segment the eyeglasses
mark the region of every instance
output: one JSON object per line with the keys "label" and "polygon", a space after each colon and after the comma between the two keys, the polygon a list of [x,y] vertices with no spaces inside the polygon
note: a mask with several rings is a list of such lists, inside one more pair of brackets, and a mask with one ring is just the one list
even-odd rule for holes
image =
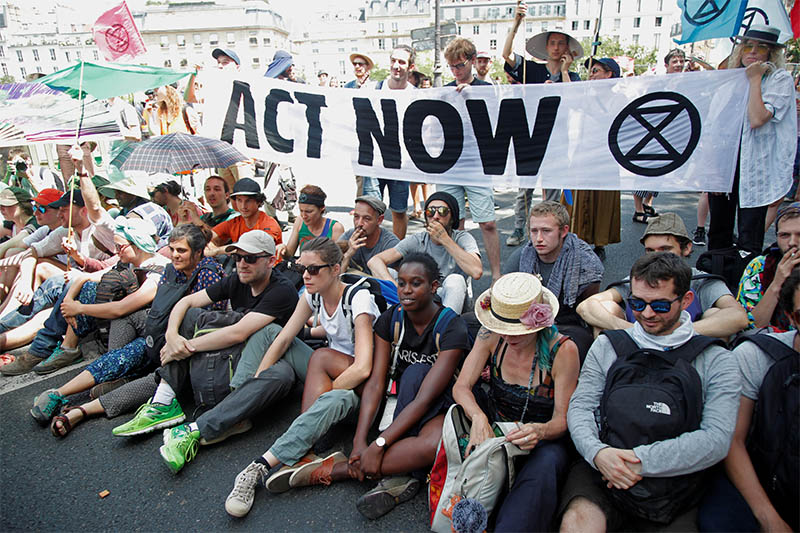
{"label": "eyeglasses", "polygon": [[451,70],[460,70],[466,67],[467,63],[471,60],[469,59],[466,61],[453,65],[448,65]]}
{"label": "eyeglasses", "polygon": [[248,264],[254,264],[261,258],[265,258],[270,256],[267,255],[252,255],[250,254],[246,255],[242,255],[237,253],[233,253],[229,256],[234,260],[235,264],[242,260],[243,260]]}
{"label": "eyeglasses", "polygon": [[323,268],[330,267],[334,266],[334,264],[310,265],[304,265],[297,263],[296,268],[300,273],[301,275],[308,271],[309,275],[314,276],[318,275]]}
{"label": "eyeglasses", "polygon": [[606,70],[601,67],[593,67],[590,72],[593,74],[602,73],[606,71]]}
{"label": "eyeglasses", "polygon": [[681,299],[681,296],[671,300],[656,300],[648,302],[639,298],[631,297],[627,299],[627,303],[634,312],[643,312],[648,305],[649,305],[654,312],[661,314],[669,312],[673,303]]}
{"label": "eyeglasses", "polygon": [[748,53],[754,50],[758,52],[768,52],[771,50],[771,46],[767,44],[759,43],[749,43],[741,45],[743,52]]}
{"label": "eyeglasses", "polygon": [[46,212],[47,209],[48,208],[34,203],[32,205],[34,213],[39,212],[43,214]]}
{"label": "eyeglasses", "polygon": [[445,206],[437,206],[433,207],[427,207],[425,210],[425,214],[429,217],[433,217],[437,212],[441,216],[447,216],[450,212],[449,207]]}
{"label": "eyeglasses", "polygon": [[363,67],[367,65],[367,63],[363,61],[353,61],[352,63],[354,67],[361,66]]}

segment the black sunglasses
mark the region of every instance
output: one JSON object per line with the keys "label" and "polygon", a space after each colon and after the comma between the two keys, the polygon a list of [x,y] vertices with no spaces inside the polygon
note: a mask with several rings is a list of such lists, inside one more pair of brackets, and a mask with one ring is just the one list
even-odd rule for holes
{"label": "black sunglasses", "polygon": [[267,255],[242,255],[237,253],[233,253],[229,256],[234,260],[235,264],[242,260],[243,260],[248,264],[254,264],[261,258],[266,258],[271,256]]}
{"label": "black sunglasses", "polygon": [[432,207],[426,207],[425,212],[428,217],[432,217],[438,212],[440,216],[447,216],[450,212],[449,207],[445,206],[436,206]]}
{"label": "black sunglasses", "polygon": [[634,312],[642,312],[649,305],[654,312],[661,314],[669,312],[673,303],[681,299],[681,296],[671,300],[656,300],[648,302],[639,298],[631,297],[627,299],[627,303]]}
{"label": "black sunglasses", "polygon": [[334,266],[334,264],[310,265],[304,265],[297,263],[296,268],[302,275],[307,271],[312,277],[318,275],[321,269]]}

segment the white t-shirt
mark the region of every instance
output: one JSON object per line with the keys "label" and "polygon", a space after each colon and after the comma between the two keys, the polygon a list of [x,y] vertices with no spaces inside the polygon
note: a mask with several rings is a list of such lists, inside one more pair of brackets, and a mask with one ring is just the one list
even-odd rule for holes
{"label": "white t-shirt", "polygon": [[162,275],[163,269],[172,262],[161,254],[155,254],[150,258],[147,259],[138,267],[144,269],[158,267],[163,267],[162,272],[154,271],[148,272],[145,277],[147,281],[158,284]]}
{"label": "white t-shirt", "polygon": [[[320,304],[319,322],[325,330],[330,348],[349,355],[354,356],[354,344],[352,339],[350,319],[345,317],[342,308],[344,294],[332,316],[327,314],[324,304]],[[352,300],[352,309],[353,321],[360,315],[366,313],[372,316],[372,325],[376,321],[380,314],[372,294],[367,290],[362,289],[357,291]],[[309,306],[313,309],[312,295],[306,291],[304,295]]]}

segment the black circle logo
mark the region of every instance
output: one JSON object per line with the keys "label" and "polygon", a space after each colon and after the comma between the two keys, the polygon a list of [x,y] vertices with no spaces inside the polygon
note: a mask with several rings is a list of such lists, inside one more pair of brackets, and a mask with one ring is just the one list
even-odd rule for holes
{"label": "black circle logo", "polygon": [[113,26],[107,29],[105,34],[108,45],[113,50],[118,53],[124,53],[129,47],[130,42],[127,30],[121,24],[114,24]]}
{"label": "black circle logo", "polygon": [[[761,9],[756,7],[748,7],[744,13],[740,30],[739,35],[744,35],[750,28],[753,23],[769,25],[769,17],[767,13]],[[736,37],[731,37],[730,40],[734,43],[737,41]]]}
{"label": "black circle logo", "polygon": [[689,22],[696,26],[701,26],[707,24],[720,16],[729,5],[731,0],[706,0],[696,9],[694,13],[691,13],[687,4],[688,0],[683,0],[683,9],[684,15]]}
{"label": "black circle logo", "polygon": [[698,109],[684,96],[678,93],[662,91],[648,94],[636,99],[625,107],[614,120],[609,131],[608,140],[610,150],[615,160],[624,168],[635,174],[645,176],[660,176],[673,171],[682,166],[690,157],[697,145],[701,131],[701,121]]}

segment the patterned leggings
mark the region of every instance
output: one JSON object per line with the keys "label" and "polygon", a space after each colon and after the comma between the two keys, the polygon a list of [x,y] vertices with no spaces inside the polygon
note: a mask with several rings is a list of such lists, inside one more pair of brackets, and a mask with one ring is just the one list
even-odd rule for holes
{"label": "patterned leggings", "polygon": [[87,366],[86,370],[92,374],[96,383],[110,381],[133,374],[145,367],[147,362],[146,353],[146,344],[143,335],[147,314],[147,310],[139,310],[125,317],[112,321],[109,330],[109,351],[104,354]]}

